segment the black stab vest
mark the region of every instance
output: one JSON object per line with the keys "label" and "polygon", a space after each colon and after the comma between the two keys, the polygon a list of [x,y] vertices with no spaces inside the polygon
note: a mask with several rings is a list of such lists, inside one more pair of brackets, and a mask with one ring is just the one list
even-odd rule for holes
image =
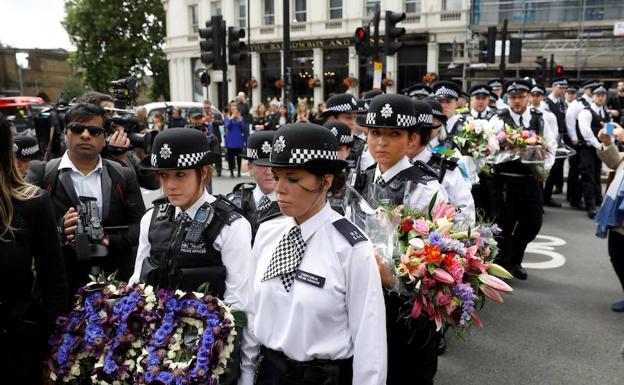
{"label": "black stab vest", "polygon": [[252,244],[255,239],[256,234],[260,225],[264,222],[282,215],[282,214],[276,201],[272,201],[268,209],[262,211],[258,211],[255,204],[255,200],[253,196],[253,190],[255,189],[256,185],[252,183],[242,183],[236,186],[235,185],[233,192],[226,197],[229,200],[242,211],[243,216],[249,221],[252,231]]}
{"label": "black stab vest", "polygon": [[[607,111],[603,107],[602,109],[604,114],[603,118],[588,105],[584,108],[589,111],[592,115],[591,126],[592,131],[597,138],[598,134],[601,128],[601,123],[610,122],[611,118]],[[578,124],[578,119],[577,121],[576,130],[579,140],[583,142],[587,141],[587,139],[583,137]]]}
{"label": "black stab vest", "polygon": [[446,139],[440,143],[450,149],[458,147],[454,144],[453,138],[459,131],[463,129],[463,125],[465,124],[465,115],[460,114],[458,119],[450,129],[447,133]]}
{"label": "black stab vest", "polygon": [[149,257],[144,260],[141,272],[141,281],[159,288],[178,289],[186,291],[197,291],[200,286],[207,283],[209,292],[222,299],[225,291],[226,268],[222,263],[221,252],[214,249],[213,243],[225,225],[230,224],[240,216],[233,205],[220,195],[215,202],[211,203],[214,213],[199,242],[194,243],[185,240],[187,232],[192,222],[178,223],[175,219],[175,207],[165,199],[156,202],[152,215],[148,235],[151,248]]}

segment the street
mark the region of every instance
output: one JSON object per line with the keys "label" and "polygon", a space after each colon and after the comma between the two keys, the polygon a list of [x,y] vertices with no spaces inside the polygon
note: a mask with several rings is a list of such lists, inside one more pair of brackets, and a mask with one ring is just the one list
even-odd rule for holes
{"label": "street", "polygon": [[[561,238],[566,244],[553,247],[553,251],[565,257],[565,265],[556,268],[536,269],[526,265],[529,276],[527,281],[512,280],[513,295],[504,297],[505,304],[497,304],[489,300],[481,314],[484,325],[484,331],[474,330],[468,342],[460,341],[449,333],[449,345],[447,353],[440,357],[436,385],[464,384],[530,384],[551,385],[598,384],[607,385],[624,384],[624,357],[618,352],[624,341],[624,314],[611,312],[610,307],[613,302],[622,299],[622,292],[607,255],[607,241],[594,236],[595,226],[583,212],[570,209],[565,204],[563,209],[547,208],[540,236],[531,246],[534,251],[537,243],[554,242],[541,236]],[[546,267],[558,264],[559,256],[533,253],[526,254],[525,261]],[[557,195],[555,199],[562,200],[563,195]]]}

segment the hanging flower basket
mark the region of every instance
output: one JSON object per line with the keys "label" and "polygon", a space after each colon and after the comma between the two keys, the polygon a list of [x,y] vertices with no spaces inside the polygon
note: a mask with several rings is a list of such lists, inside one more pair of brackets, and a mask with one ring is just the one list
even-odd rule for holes
{"label": "hanging flower basket", "polygon": [[320,86],[320,80],[317,78],[312,78],[308,80],[308,87],[312,89]]}
{"label": "hanging flower basket", "polygon": [[382,78],[382,84],[386,87],[390,87],[394,85],[394,81],[392,79],[388,78],[384,78],[383,80]]}
{"label": "hanging flower basket", "polygon": [[248,80],[245,84],[245,87],[248,88],[253,89],[257,88],[258,84],[258,82],[254,79],[250,79],[252,80]]}
{"label": "hanging flower basket", "polygon": [[352,88],[357,84],[358,80],[356,78],[350,77],[348,77],[343,80],[343,83],[346,88]]}
{"label": "hanging flower basket", "polygon": [[274,84],[276,88],[281,89],[284,87],[284,81],[281,79],[277,79],[279,80],[276,80]]}

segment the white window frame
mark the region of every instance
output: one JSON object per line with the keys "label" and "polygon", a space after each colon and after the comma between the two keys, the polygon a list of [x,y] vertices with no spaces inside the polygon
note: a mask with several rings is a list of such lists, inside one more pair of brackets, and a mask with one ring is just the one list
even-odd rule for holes
{"label": "white window frame", "polygon": [[[450,12],[457,11],[461,11],[463,7],[463,0],[442,0],[442,5],[441,3],[442,9],[442,11],[452,11]],[[457,1],[459,2],[459,4],[458,8],[454,9],[456,8],[449,9],[447,2],[449,1],[453,3],[454,3]]]}
{"label": "white window frame", "polygon": [[[248,14],[247,5],[248,5],[247,0],[238,0],[238,5],[236,8],[237,16],[239,27],[240,28],[247,28],[247,18]],[[244,16],[240,16],[241,5],[243,5],[245,9]]]}
{"label": "white window frame", "polygon": [[189,34],[194,34],[198,33],[199,29],[199,4],[195,3],[196,4],[189,4],[188,7],[189,30]]}
{"label": "white window frame", "polygon": [[[381,6],[381,0],[364,0],[364,15],[367,19],[368,17],[372,18],[374,17],[374,13],[375,9],[374,7],[378,2]],[[370,13],[369,12],[369,6],[373,6],[373,7]]]}
{"label": "white window frame", "polygon": [[[418,14],[422,12],[422,0],[404,0],[404,12],[414,14]],[[418,6],[415,6],[416,10],[411,12],[408,12],[407,8],[408,6],[408,4],[414,4]]]}
{"label": "white window frame", "polygon": [[[275,25],[275,0],[263,0],[262,17],[262,21],[263,25],[267,26],[271,26]],[[273,4],[273,13],[271,14],[267,14],[266,11],[266,6],[269,1]],[[270,16],[272,22],[268,23],[267,21]]]}
{"label": "white window frame", "polygon": [[[307,10],[308,0],[304,0],[304,6],[305,4],[304,10],[300,11],[297,11],[296,7],[297,3],[297,0],[292,0],[291,5],[292,18],[293,22],[302,23],[304,23],[308,21],[307,14]],[[303,14],[304,16],[304,20],[297,20],[297,15],[299,14]]]}
{"label": "white window frame", "polygon": [[[344,4],[344,0],[339,0],[340,2],[341,3],[339,8],[338,8],[339,7],[332,8],[331,5],[332,0],[327,0],[328,10],[328,19],[331,20],[339,20],[343,19],[344,13],[343,14]],[[340,17],[334,18],[331,17],[332,11],[333,10],[337,10],[339,9],[340,10]]]}

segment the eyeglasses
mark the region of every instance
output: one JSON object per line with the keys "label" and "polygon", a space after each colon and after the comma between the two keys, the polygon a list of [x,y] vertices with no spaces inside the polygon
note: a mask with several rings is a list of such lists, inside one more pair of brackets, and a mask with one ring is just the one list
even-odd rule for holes
{"label": "eyeglasses", "polygon": [[72,123],[67,126],[67,128],[74,134],[79,135],[83,133],[85,129],[88,130],[88,131],[90,135],[95,137],[100,136],[103,132],[103,127],[99,126],[87,126],[82,124],[76,123]]}

